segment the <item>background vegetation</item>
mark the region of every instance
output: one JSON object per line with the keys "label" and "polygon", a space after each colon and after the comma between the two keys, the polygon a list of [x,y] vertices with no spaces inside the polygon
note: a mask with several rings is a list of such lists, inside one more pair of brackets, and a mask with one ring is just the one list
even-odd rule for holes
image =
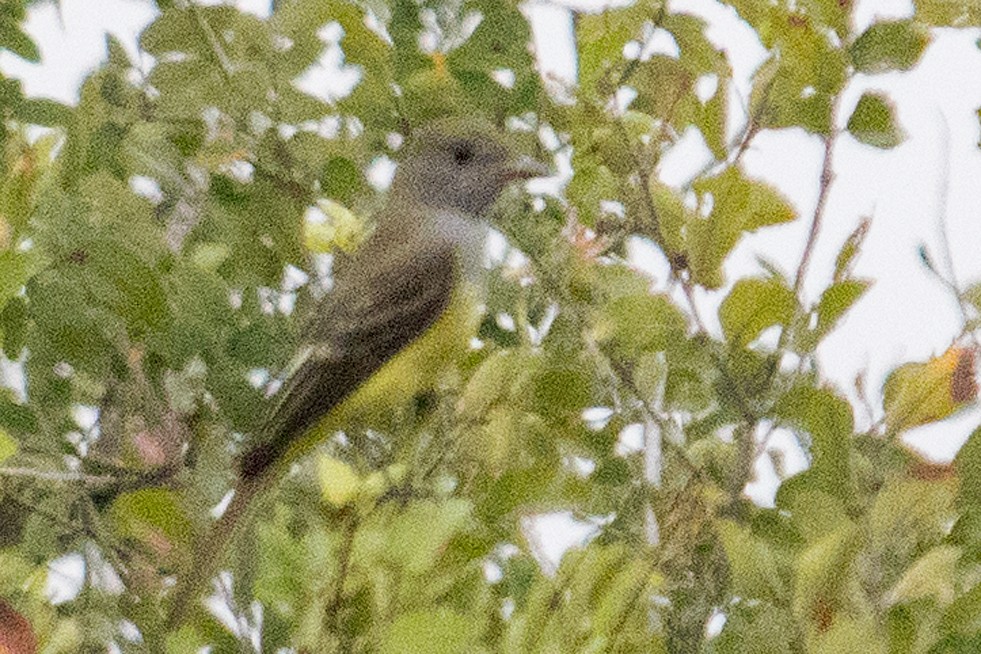
{"label": "background vegetation", "polygon": [[[85,81],[77,107],[23,96],[17,81],[0,77],[0,331],[7,380],[0,401],[0,652],[158,651],[427,653],[572,652],[968,654],[981,651],[981,434],[975,432],[950,466],[922,461],[898,440],[905,429],[940,420],[975,402],[975,335],[981,287],[947,285],[964,312],[963,337],[936,360],[903,364],[889,377],[871,429],[856,431],[853,406],[818,374],[814,351],[870,285],[851,273],[868,224],[858,218],[816,303],[800,293],[832,185],[834,144],[845,134],[878,149],[901,141],[889,97],[869,92],[850,115],[840,115],[839,98],[855,76],[910,69],[938,26],[980,24],[981,12],[970,1],[918,0],[914,17],[853,30],[850,1],[729,2],[773,55],[757,70],[746,113],[729,108],[730,63],[705,35],[704,21],[649,0],[576,18],[578,86],[547,92],[529,48],[529,24],[515,3],[495,0],[279,1],[268,21],[226,6],[158,0],[160,14],[139,38],[150,65],[137,65],[111,37],[105,62]],[[476,346],[454,380],[420,405],[397,434],[349,433],[326,444],[284,479],[230,559],[209,606],[169,634],[162,623],[171,581],[231,484],[233,455],[269,406],[267,391],[294,351],[296,327],[329,287],[329,255],[351,245],[379,196],[367,172],[396,151],[407,129],[443,114],[479,114],[524,134],[550,156],[571,158],[573,175],[556,196],[511,195],[500,210],[510,245],[495,253],[487,312]],[[741,158],[758,134],[799,127],[823,141],[825,155],[816,211],[803,217],[775,189],[743,172]],[[808,222],[811,234],[795,270],[763,262],[744,277],[726,280],[722,265],[744,234],[796,220]],[[811,459],[807,471],[781,480],[774,509],[753,504],[742,493],[776,428],[791,429]],[[562,510],[598,525],[595,537],[567,553],[556,571],[543,566],[529,524],[539,514]],[[360,79],[352,92],[330,103],[299,91],[293,81],[335,46]],[[657,181],[658,162],[694,129],[716,160],[682,189]],[[45,592],[51,562],[69,553],[84,558],[86,583],[70,600],[54,605]],[[0,7],[0,46],[28,60],[39,52],[22,30],[25,1]],[[667,279],[650,279],[627,261],[627,244],[653,243],[669,264]],[[661,29],[674,37],[678,56],[653,53],[644,45]],[[723,298],[711,321],[695,298],[706,294]]]}

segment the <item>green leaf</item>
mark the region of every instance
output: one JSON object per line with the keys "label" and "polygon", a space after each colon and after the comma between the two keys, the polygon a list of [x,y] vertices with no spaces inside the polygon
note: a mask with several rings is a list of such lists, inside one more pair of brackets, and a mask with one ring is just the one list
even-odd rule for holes
{"label": "green leaf", "polygon": [[708,147],[717,160],[725,160],[727,153],[727,136],[726,132],[728,111],[729,87],[732,73],[728,66],[717,76],[717,87],[713,96],[700,106],[695,122],[702,134]]}
{"label": "green leaf", "polygon": [[837,0],[803,0],[799,6],[805,9],[808,15],[814,17],[819,23],[830,26],[842,40],[848,36],[850,14],[853,8],[851,4]]}
{"label": "green leaf", "polygon": [[763,227],[793,221],[796,216],[795,211],[781,194],[765,183],[746,178],[738,168],[730,167],[715,177],[699,179],[692,187],[701,197],[701,202],[708,202],[711,196],[712,210],[708,218],[695,217],[687,226],[688,231],[686,247],[690,268],[696,281],[706,287],[717,288],[723,284],[721,267],[726,258],[745,232],[751,232]]}
{"label": "green leaf", "polygon": [[406,613],[397,617],[384,632],[379,649],[380,654],[469,654],[475,651],[478,646],[480,633],[478,625],[470,618],[447,608],[425,611],[418,611]]}
{"label": "green leaf", "polygon": [[814,331],[818,340],[830,332],[844,315],[862,296],[872,283],[865,280],[845,280],[831,285],[823,292],[817,304],[816,311],[818,320]]}
{"label": "green leaf", "polygon": [[858,141],[871,146],[883,149],[890,149],[900,144],[905,138],[903,130],[896,125],[893,106],[883,94],[871,92],[866,92],[861,97],[847,124],[847,129]]}
{"label": "green leaf", "polygon": [[913,20],[883,21],[872,24],[848,49],[857,70],[868,73],[879,73],[894,70],[908,70],[916,64],[931,38],[929,30],[922,24]]}
{"label": "green leaf", "polygon": [[197,652],[203,649],[208,649],[209,643],[195,630],[189,626],[185,625],[178,630],[168,634],[166,638],[166,648],[165,650],[167,654],[187,654],[191,652]]}
{"label": "green leaf", "polygon": [[957,633],[967,635],[976,635],[981,634],[981,584],[976,584],[972,589],[957,598],[946,610],[941,621],[941,628],[944,633]]}
{"label": "green leaf", "polygon": [[81,266],[80,276],[96,300],[108,308],[116,315],[124,319],[131,333],[139,335],[166,327],[172,317],[166,294],[160,282],[157,271],[139,256],[122,248],[108,240],[91,241],[86,250],[87,261]]}
{"label": "green leaf", "polygon": [[15,403],[8,399],[4,394],[0,394],[0,428],[10,431],[22,436],[31,436],[36,435],[38,424],[37,418],[32,409],[27,406]]}
{"label": "green leaf", "polygon": [[363,173],[351,159],[344,157],[333,157],[326,162],[320,175],[321,189],[325,196],[334,200],[342,205],[348,205],[365,191],[366,181]]}
{"label": "green leaf", "polygon": [[[460,46],[451,50],[446,58],[446,67],[459,84],[465,96],[458,102],[448,95],[444,114],[451,103],[456,105],[455,109],[492,115],[519,115],[540,109],[542,93],[541,77],[534,72],[534,64],[527,46],[531,38],[529,22],[516,5],[489,0],[470,0],[466,7],[480,11],[482,18],[472,35]],[[514,75],[514,83],[509,88],[501,85],[493,78],[492,72],[505,69]],[[439,68],[438,57],[434,61]]]}
{"label": "green leaf", "polygon": [[503,349],[495,352],[486,358],[471,376],[458,403],[459,411],[469,419],[478,419],[498,403],[510,403],[518,400],[527,389],[526,383],[531,381],[542,365],[542,358],[529,350],[519,349]]}
{"label": "green leaf", "polygon": [[943,26],[960,27],[981,26],[981,6],[972,0],[914,0],[915,14],[916,18],[932,26]]}
{"label": "green leaf", "polygon": [[3,351],[8,359],[15,360],[19,358],[25,345],[28,331],[28,310],[24,298],[19,296],[9,299],[0,312],[0,334],[3,344]]}
{"label": "green leaf", "polygon": [[[757,70],[750,98],[750,115],[756,117],[758,126],[774,128],[798,126],[820,135],[828,135],[831,131],[831,109],[833,100],[840,92],[845,82],[848,63],[845,53],[820,25],[796,12],[789,11],[780,7],[765,12],[757,18],[760,24],[760,36],[768,47],[779,51],[779,56],[775,55]],[[751,2],[738,2],[739,13],[752,14],[759,11]]]}
{"label": "green leaf", "polygon": [[95,311],[86,300],[86,293],[76,279],[71,281],[53,271],[45,271],[34,278],[28,285],[28,290],[30,318],[47,341],[57,360],[64,360],[77,367],[101,372],[108,358],[114,352],[107,335],[117,332],[118,322],[101,312]]}
{"label": "green leaf", "polygon": [[271,38],[286,37],[289,41],[289,47],[281,51],[277,50],[275,59],[278,74],[285,79],[293,79],[308,69],[323,55],[326,45],[316,32],[329,21],[333,3],[280,2],[275,4],[275,12],[268,23]]}
{"label": "green leaf", "polygon": [[584,408],[590,406],[594,396],[594,381],[589,368],[580,359],[554,356],[533,379],[533,387],[534,409],[542,415],[553,419],[578,418]]}
{"label": "green leaf", "polygon": [[948,482],[934,482],[899,477],[889,480],[877,494],[866,516],[866,523],[870,540],[870,549],[884,558],[880,564],[885,578],[894,579],[910,562],[915,554],[943,539],[951,523],[956,517],[954,486]]}
{"label": "green leaf", "polygon": [[412,574],[423,574],[430,570],[450,540],[470,526],[473,519],[473,507],[469,501],[464,499],[453,499],[442,502],[422,501],[414,503],[402,511],[394,520],[391,527],[391,534],[397,534],[397,538],[391,538],[386,545],[385,550],[388,560]]}
{"label": "green leaf", "polygon": [[726,612],[726,621],[722,631],[714,642],[714,648],[710,650],[713,654],[793,654],[792,640],[786,636],[797,629],[792,617],[787,610],[768,603],[756,603],[740,602],[730,605]]}
{"label": "green leaf", "polygon": [[902,577],[885,596],[885,601],[890,604],[911,602],[923,598],[934,599],[941,607],[949,604],[954,600],[958,579],[958,565],[961,559],[961,550],[957,546],[941,545],[929,550],[906,570]]}
{"label": "green leaf", "polygon": [[811,469],[806,473],[815,475],[818,489],[846,500],[851,498],[851,487],[849,453],[854,428],[851,405],[828,390],[801,385],[788,391],[778,402],[774,409],[776,416],[793,427],[810,435]]}
{"label": "green leaf", "polygon": [[191,54],[206,61],[211,60],[214,56],[211,50],[211,46],[203,36],[203,28],[195,19],[196,15],[207,22],[212,30],[227,26],[227,14],[236,11],[230,7],[220,7],[226,15],[222,25],[207,20],[206,14],[210,17],[216,16],[217,6],[195,11],[174,8],[163,11],[139,36],[140,49],[159,58],[167,53],[180,53]]}
{"label": "green leaf", "polygon": [[231,254],[227,245],[220,243],[201,242],[196,244],[191,253],[190,258],[194,265],[203,270],[209,272],[215,272],[225,261]]}
{"label": "green leaf", "polygon": [[628,295],[615,298],[606,306],[597,329],[599,342],[610,342],[616,351],[625,357],[634,358],[644,352],[665,350],[685,337],[686,325],[684,316],[666,296],[645,293],[637,295]]}
{"label": "green leaf", "polygon": [[793,527],[808,541],[815,541],[849,522],[846,507],[841,498],[814,487],[818,484],[808,483],[814,480],[814,476],[798,475],[781,484],[776,497],[776,505],[780,510],[790,512]]}
{"label": "green leaf", "polygon": [[36,45],[27,34],[23,32],[18,24],[13,20],[5,16],[0,16],[0,48],[4,48],[11,51],[16,55],[32,63],[40,63],[40,54]]}
{"label": "green leaf", "polygon": [[[846,599],[845,595],[850,577],[854,574],[852,567],[855,557],[860,549],[862,541],[860,529],[852,523],[846,523],[812,543],[797,556],[795,563],[795,575],[793,607],[797,619],[806,624],[815,623],[818,628],[833,621],[838,611],[845,605]],[[845,649],[839,651],[857,651]]]}
{"label": "green leaf", "polygon": [[631,78],[631,83],[638,89],[638,96],[632,104],[632,108],[666,121],[684,124],[692,117],[689,108],[697,105],[697,99],[693,92],[696,74],[677,59],[659,54],[640,64]]}
{"label": "green leaf", "polygon": [[981,514],[981,427],[977,427],[971,434],[966,442],[961,448],[957,454],[954,461],[960,481],[959,490],[960,504],[962,508]]}
{"label": "green leaf", "polygon": [[54,100],[39,98],[27,98],[16,106],[14,114],[24,122],[48,127],[63,126],[67,125],[73,116],[73,109],[68,106]]}
{"label": "green leaf", "polygon": [[778,558],[767,543],[756,537],[746,528],[732,521],[720,520],[717,524],[717,529],[728,559],[732,576],[732,593],[748,599],[764,600],[778,606],[786,601],[788,592],[787,584],[780,576],[780,568]]}
{"label": "green leaf", "polygon": [[479,520],[485,524],[494,524],[520,508],[524,504],[544,496],[549,488],[553,486],[558,472],[550,462],[531,467],[518,467],[512,462],[512,466],[498,477],[486,479],[475,494],[482,499],[476,508]]}
{"label": "green leaf", "polygon": [[[663,391],[666,405],[679,409],[700,414],[715,404],[715,391],[712,386],[717,378],[718,370],[713,360],[711,351],[716,346],[696,337],[684,342],[682,346],[674,348],[667,352],[668,372]],[[649,355],[638,362],[637,381],[640,386],[653,394],[659,385],[659,370],[651,367],[653,357]],[[648,371],[658,376],[653,378]]]}
{"label": "green leaf", "polygon": [[686,206],[678,193],[666,185],[660,183],[655,176],[651,176],[649,187],[650,196],[655,208],[663,241],[660,245],[670,254],[676,254],[684,251],[684,230],[689,223],[693,222],[697,219]]}
{"label": "green leaf", "polygon": [[21,288],[27,280],[31,272],[29,268],[30,258],[29,253],[22,253],[12,249],[0,250],[0,303],[6,302],[8,298],[12,298]]}
{"label": "green leaf", "polygon": [[706,35],[708,25],[705,19],[692,14],[677,12],[668,12],[660,17],[659,24],[673,36],[680,51],[680,59],[695,75],[700,74],[720,72],[720,67],[725,63],[725,56]]}
{"label": "green leaf", "polygon": [[663,578],[652,570],[652,564],[646,557],[636,556],[622,565],[607,585],[606,590],[599,599],[592,613],[593,618],[591,626],[594,635],[604,634],[613,639],[617,637],[630,614],[638,612],[647,613],[636,599],[647,593],[653,592],[663,585]]}
{"label": "green leaf", "polygon": [[108,54],[107,59],[109,67],[121,70],[128,70],[133,65],[122,42],[116,37],[111,34],[106,34],[106,49]]}
{"label": "green leaf", "polygon": [[566,190],[569,201],[575,205],[579,212],[579,218],[585,226],[595,225],[600,212],[600,202],[606,200],[616,200],[619,196],[619,186],[616,177],[607,166],[597,163],[594,156],[581,154],[577,148],[573,155],[573,164],[574,175]]}
{"label": "green leaf", "polygon": [[762,279],[758,278],[740,279],[722,303],[719,310],[719,318],[727,339],[734,345],[742,347],[753,341],[767,328],[774,325],[786,326],[794,315],[797,304],[793,291],[780,280],[775,278]]}
{"label": "green leaf", "polygon": [[870,222],[869,218],[863,218],[844,242],[836,257],[833,281],[838,282],[843,281],[851,275],[851,269],[854,262],[860,251],[865,238],[868,233]]}
{"label": "green leaf", "polygon": [[579,79],[580,86],[586,93],[604,95],[614,91],[615,76],[623,62],[623,48],[627,42],[640,36],[641,27],[649,9],[642,3],[637,3],[632,7],[605,11],[593,14],[582,13],[576,22],[576,39],[577,43]]}

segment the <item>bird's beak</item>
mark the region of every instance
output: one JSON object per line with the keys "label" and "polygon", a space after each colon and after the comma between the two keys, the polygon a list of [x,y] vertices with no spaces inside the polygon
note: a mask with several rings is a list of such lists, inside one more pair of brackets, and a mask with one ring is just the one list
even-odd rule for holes
{"label": "bird's beak", "polygon": [[544,163],[526,155],[523,155],[513,160],[506,168],[504,172],[505,181],[525,180],[538,177],[544,177],[550,175],[550,170]]}

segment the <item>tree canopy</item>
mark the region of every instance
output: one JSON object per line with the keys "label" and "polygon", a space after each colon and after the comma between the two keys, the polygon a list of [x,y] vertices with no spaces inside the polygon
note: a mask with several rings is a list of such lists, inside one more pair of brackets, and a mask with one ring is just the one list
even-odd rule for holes
{"label": "tree canopy", "polygon": [[[963,333],[947,351],[930,360],[904,362],[886,379],[881,407],[856,406],[822,376],[814,352],[873,283],[853,273],[869,224],[858,217],[815,301],[801,293],[835,179],[832,154],[841,137],[886,150],[903,141],[892,97],[870,90],[846,116],[840,100],[854,78],[914,68],[937,28],[981,26],[981,10],[972,1],[916,0],[913,15],[856,29],[850,0],[727,1],[767,51],[744,107],[732,106],[730,55],[709,39],[705,20],[654,0],[574,16],[577,82],[563,89],[539,75],[527,15],[511,0],[278,0],[266,19],[225,4],[157,0],[158,14],[140,35],[138,62],[111,36],[105,61],[87,77],[74,106],[25,95],[16,79],[0,75],[0,652],[158,651],[427,653],[562,652],[970,654],[981,650],[981,427],[949,465],[926,461],[903,445],[902,433],[974,406],[979,286],[943,279],[963,315]],[[452,380],[412,408],[396,433],[347,431],[325,441],[264,499],[261,513],[227,557],[211,600],[175,631],[163,626],[173,580],[232,484],[235,455],[273,402],[271,391],[297,349],[297,329],[330,288],[330,258],[357,245],[382,194],[374,174],[416,126],[445,115],[478,115],[514,132],[548,159],[571,162],[572,174],[552,193],[512,192],[499,207],[503,240],[490,250],[490,288],[480,332]],[[747,174],[742,156],[760,134],[794,128],[821,140],[825,158],[815,211],[805,216],[772,185]],[[732,279],[724,264],[745,235],[794,221],[807,223],[810,234],[795,270],[768,264]],[[594,527],[552,570],[541,554],[534,519],[555,511]],[[711,164],[681,186],[657,177],[662,159],[694,133],[712,154]],[[0,6],[0,48],[34,61],[40,52],[23,29],[27,1]],[[328,56],[355,84],[332,98],[303,92],[296,80]],[[781,476],[774,506],[760,506],[744,495],[758,459],[769,455]],[[65,601],[53,603],[46,588],[65,556],[84,561],[84,583]],[[805,472],[785,475],[769,444],[776,432],[791,433],[810,460]],[[642,273],[627,251],[640,241],[665,263],[663,279]],[[655,34],[670,34],[676,53],[649,47]],[[875,419],[859,428],[855,413],[868,410]],[[698,297],[716,298],[712,316]]]}

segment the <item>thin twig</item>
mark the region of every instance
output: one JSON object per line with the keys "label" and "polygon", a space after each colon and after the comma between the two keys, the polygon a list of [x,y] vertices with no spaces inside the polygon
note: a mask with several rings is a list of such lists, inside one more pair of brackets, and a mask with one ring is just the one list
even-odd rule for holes
{"label": "thin twig", "polygon": [[202,14],[200,9],[194,2],[188,1],[185,6],[193,15],[200,31],[201,31],[216,57],[226,81],[230,81],[234,72],[234,68],[232,64],[213,29]]}
{"label": "thin twig", "polygon": [[928,261],[927,269],[953,294],[963,322],[963,328],[957,339],[967,337],[975,347],[981,347],[974,330],[969,327],[972,319],[964,300],[963,293],[956,274],[949,237],[947,219],[950,176],[950,157],[949,128],[944,115],[941,111],[939,118],[941,133],[941,151],[939,176],[942,183],[937,190],[937,201],[938,207],[937,228],[940,254],[945,271],[941,272]]}
{"label": "thin twig", "polygon": [[352,513],[344,522],[344,533],[339,554],[339,565],[337,578],[331,599],[325,607],[324,614],[325,621],[329,622],[329,628],[339,635],[346,633],[341,622],[341,609],[344,597],[344,586],[350,571],[354,542],[358,527],[358,517]]}
{"label": "thin twig", "polygon": [[726,149],[735,153],[723,160],[712,159],[693,175],[689,181],[683,188],[689,191],[694,182],[717,169],[723,169],[737,166],[749,148],[753,139],[760,133],[760,127],[755,117],[751,117],[747,122],[742,131],[734,137]]}
{"label": "thin twig", "polygon": [[835,119],[837,111],[832,111],[832,133],[824,138],[824,153],[820,181],[819,195],[812,218],[807,240],[796,272],[793,291],[799,297],[809,265],[823,222],[824,214],[834,177],[833,162],[833,150],[837,140],[837,133],[835,125]]}
{"label": "thin twig", "polygon": [[22,477],[45,481],[70,484],[80,483],[88,488],[101,488],[118,484],[120,480],[116,477],[107,475],[100,476],[74,472],[45,471],[19,467],[0,467],[0,477]]}

